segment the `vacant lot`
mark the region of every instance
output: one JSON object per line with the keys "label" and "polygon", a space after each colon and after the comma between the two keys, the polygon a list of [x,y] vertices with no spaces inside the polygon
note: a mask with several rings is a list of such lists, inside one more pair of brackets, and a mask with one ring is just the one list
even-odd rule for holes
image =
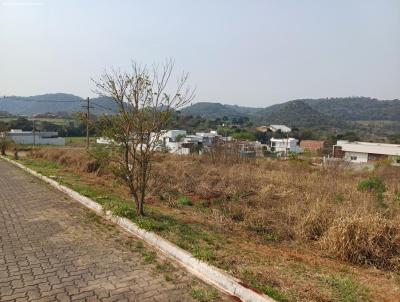
{"label": "vacant lot", "polygon": [[224,269],[241,278],[247,283],[280,301],[400,301],[400,181],[400,169],[381,164],[373,171],[356,172],[339,166],[322,167],[299,159],[284,161],[262,159],[242,159],[222,156],[180,157],[164,155],[155,162],[151,194],[147,201],[147,218],[138,218],[135,214],[133,204],[122,184],[109,173],[107,165],[92,159],[80,149],[47,148],[30,154],[23,163],[96,200],[120,215],[130,218],[142,227],[156,232],[191,252],[197,257]]}

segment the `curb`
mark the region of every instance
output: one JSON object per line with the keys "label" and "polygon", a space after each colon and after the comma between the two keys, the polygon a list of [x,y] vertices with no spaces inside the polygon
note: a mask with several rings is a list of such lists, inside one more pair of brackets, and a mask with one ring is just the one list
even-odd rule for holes
{"label": "curb", "polygon": [[130,233],[140,238],[153,247],[154,247],[183,266],[188,271],[203,281],[230,295],[234,296],[240,299],[244,302],[276,302],[273,299],[261,293],[259,293],[247,287],[238,279],[217,268],[195,258],[189,253],[154,233],[140,228],[128,219],[113,215],[110,211],[104,211],[101,205],[89,198],[84,196],[73,190],[64,186],[53,180],[15,161],[0,155],[0,157],[3,159],[45,182],[74,199],[93,211],[118,225]]}

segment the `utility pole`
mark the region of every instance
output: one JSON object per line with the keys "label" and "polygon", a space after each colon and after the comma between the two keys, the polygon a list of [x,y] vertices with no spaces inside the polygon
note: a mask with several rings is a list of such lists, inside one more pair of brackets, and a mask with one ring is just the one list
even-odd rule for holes
{"label": "utility pole", "polygon": [[89,137],[89,130],[90,112],[90,108],[93,108],[90,105],[90,101],[89,97],[87,97],[87,101],[86,106],[84,106],[86,109],[86,148],[89,149],[90,142]]}
{"label": "utility pole", "polygon": [[35,119],[33,119],[33,146],[35,146],[36,142],[36,134],[35,123]]}

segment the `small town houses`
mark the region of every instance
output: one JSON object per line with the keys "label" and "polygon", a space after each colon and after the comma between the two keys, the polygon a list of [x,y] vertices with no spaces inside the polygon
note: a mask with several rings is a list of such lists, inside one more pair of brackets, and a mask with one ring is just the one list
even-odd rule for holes
{"label": "small town houses", "polygon": [[[217,133],[217,131],[203,132],[198,132],[193,135],[188,135],[185,130],[170,130],[168,131],[162,131],[161,135],[159,135],[160,145],[159,150],[163,149],[173,154],[186,155],[194,153],[200,154],[209,150],[210,150],[217,145],[228,148],[235,146],[235,148],[240,155],[244,157],[250,157],[263,156],[267,153],[265,151],[276,156],[287,156],[291,153],[303,153],[303,149],[299,147],[297,138],[287,138],[279,139],[272,138],[268,144],[263,144],[257,141],[245,141],[235,140],[231,137],[225,137]],[[282,125],[274,125],[277,126],[284,126]]]}

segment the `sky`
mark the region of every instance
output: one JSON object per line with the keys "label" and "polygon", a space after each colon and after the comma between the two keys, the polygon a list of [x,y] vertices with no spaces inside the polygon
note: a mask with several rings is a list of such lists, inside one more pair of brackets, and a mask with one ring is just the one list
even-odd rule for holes
{"label": "sky", "polygon": [[114,67],[129,71],[132,60],[150,65],[173,57],[177,74],[183,70],[190,73],[190,84],[196,88],[196,101],[208,101],[262,107],[298,98],[365,96],[383,99],[400,98],[400,0],[394,0],[158,0],[46,0],[0,0],[0,95],[20,95],[24,96],[58,92],[71,93],[82,97],[94,96],[92,78],[97,78],[107,69]]}

